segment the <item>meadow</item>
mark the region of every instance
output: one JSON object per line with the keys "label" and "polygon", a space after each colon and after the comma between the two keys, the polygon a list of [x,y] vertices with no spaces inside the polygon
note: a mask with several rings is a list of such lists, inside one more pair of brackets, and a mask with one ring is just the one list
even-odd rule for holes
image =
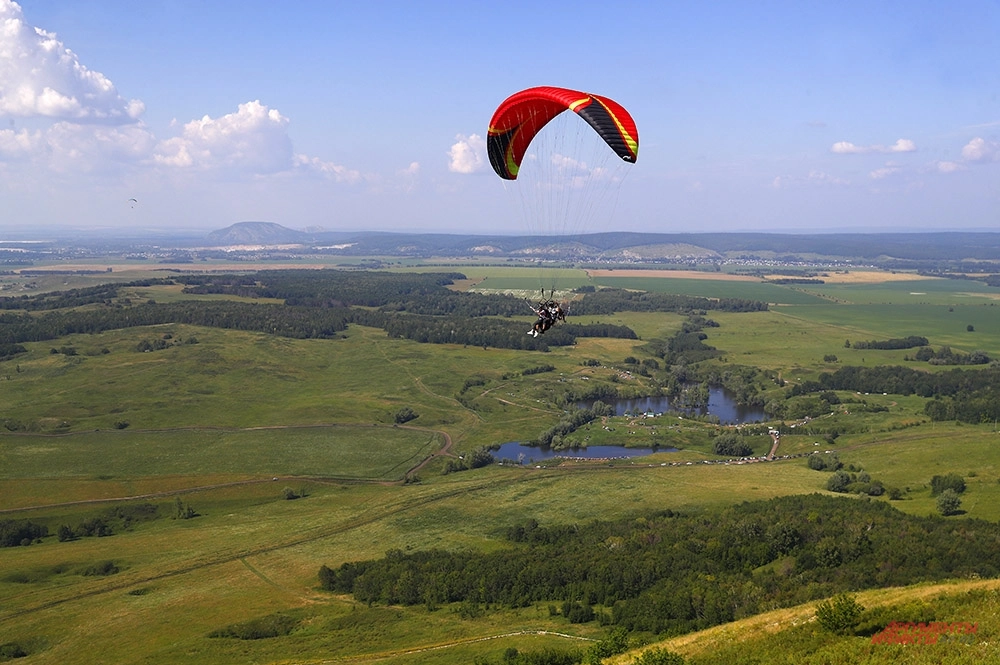
{"label": "meadow", "polygon": [[[477,657],[498,658],[506,648],[583,647],[607,633],[598,623],[570,624],[541,605],[471,614],[460,607],[372,607],[318,590],[317,568],[382,556],[389,550],[500,548],[506,528],[532,518],[545,525],[574,524],[669,509],[694,514],[749,500],[823,491],[828,474],[809,469],[801,458],[754,464],[707,465],[708,448],[694,440],[680,452],[620,462],[553,462],[536,467],[495,466],[444,475],[445,463],[485,445],[535,437],[563,414],[552,396],[560,390],[613,374],[650,339],[670,337],[686,320],[679,314],[619,313],[605,318],[633,327],[642,340],[588,339],[544,354],[390,339],[380,330],[353,326],[337,340],[300,340],[175,324],[28,343],[28,353],[0,364],[0,398],[7,427],[0,436],[0,519],[29,519],[55,530],[101,516],[116,506],[154,504],[160,517],[117,529],[113,535],[0,548],[0,642],[22,645],[33,663],[160,663],[331,662],[469,663]],[[707,342],[724,352],[714,366],[752,365],[797,382],[845,364],[904,363],[905,352],[845,349],[843,342],[923,334],[933,344],[1000,354],[1000,314],[987,297],[970,305],[968,283],[914,289],[914,282],[822,286],[815,294],[779,285],[644,278],[629,288],[700,289],[691,294],[733,298],[768,292],[785,304],[757,314],[709,313],[721,326],[707,330]],[[958,473],[968,483],[959,519],[1000,520],[1000,449],[994,424],[931,423],[922,413],[923,398],[873,395],[885,413],[831,415],[856,428],[830,444],[806,428],[782,437],[779,455],[827,450],[905,493],[893,506],[918,516],[936,513],[929,485],[934,474]],[[257,641],[209,636],[213,631],[274,616],[290,616],[297,627],[287,635]],[[467,268],[476,288],[532,288],[537,269]],[[731,642],[722,630],[666,644],[698,662]],[[986,616],[996,602],[978,597],[940,602],[956,620]],[[758,635],[750,618],[735,630],[769,654],[802,637]],[[136,350],[140,341],[167,337],[195,341],[145,353]],[[815,611],[810,605],[782,618],[759,618],[791,630]],[[865,603],[892,602],[924,591],[866,591]],[[135,297],[181,298],[176,289],[156,287]],[[560,283],[590,284],[582,271],[555,274]],[[393,415],[404,406],[419,415],[400,427]],[[911,290],[933,293],[923,304],[904,301]],[[886,651],[867,662],[893,662],[898,653]],[[544,363],[555,369],[537,375],[521,373]],[[178,516],[178,501],[197,515]]]}

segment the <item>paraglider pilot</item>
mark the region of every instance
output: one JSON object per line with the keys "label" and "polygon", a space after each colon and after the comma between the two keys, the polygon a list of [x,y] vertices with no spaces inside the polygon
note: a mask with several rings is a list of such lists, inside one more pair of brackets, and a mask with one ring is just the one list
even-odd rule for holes
{"label": "paraglider pilot", "polygon": [[559,304],[550,300],[546,302],[540,302],[536,308],[532,308],[538,317],[531,330],[528,331],[528,334],[536,337],[540,334],[544,334],[557,320],[565,321],[565,313]]}

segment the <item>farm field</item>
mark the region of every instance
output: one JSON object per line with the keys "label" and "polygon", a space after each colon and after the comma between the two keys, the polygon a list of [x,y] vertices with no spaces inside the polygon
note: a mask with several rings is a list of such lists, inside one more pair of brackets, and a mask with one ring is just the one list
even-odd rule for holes
{"label": "farm field", "polygon": [[[623,392],[648,387],[650,379],[624,370],[626,356],[645,357],[649,340],[669,338],[686,323],[682,314],[624,312],[593,318],[633,328],[641,339],[585,338],[545,353],[390,339],[382,330],[354,325],[336,339],[293,339],[175,323],[27,343],[28,353],[0,363],[0,394],[6,426],[0,436],[0,519],[30,519],[56,529],[107,515],[117,507],[153,505],[158,517],[119,528],[112,535],[0,548],[0,639],[30,647],[32,663],[92,663],[98,643],[104,663],[377,662],[465,664],[484,654],[496,659],[505,650],[585,645],[608,632],[596,622],[572,624],[540,604],[470,616],[459,608],[371,606],[318,589],[318,568],[429,548],[487,551],[505,547],[504,530],[531,518],[545,525],[578,524],[668,510],[697,514],[756,499],[825,492],[828,473],[811,470],[802,458],[745,464],[704,464],[717,459],[706,442],[721,429],[709,421],[686,423],[692,444],[679,452],[619,461],[554,461],[528,468],[497,466],[444,474],[446,464],[484,446],[533,438],[561,418],[559,395],[611,377]],[[760,313],[709,312],[720,327],[706,328],[706,342],[723,352],[708,367],[754,366],[793,384],[846,365],[912,364],[903,352],[847,349],[844,342],[924,334],[933,345],[1000,356],[1000,311],[983,295],[973,305],[952,280],[932,280],[936,290],[909,282],[824,285],[815,294],[797,286],[683,278],[594,278],[574,269],[558,270],[560,283],[616,285],[714,297],[750,298],[765,292],[784,304]],[[995,423],[929,422],[920,396],[844,395],[841,409],[782,436],[778,455],[835,451],[840,460],[903,492],[893,507],[918,516],[937,514],[929,482],[934,475],[959,474],[967,482],[960,514],[947,519],[1000,521],[1000,448]],[[288,615],[298,623],[292,634],[253,641],[209,635],[244,622]],[[528,269],[470,267],[461,271],[491,288],[532,289]],[[721,647],[721,632],[666,643],[694,660]],[[994,601],[977,597],[946,605],[955,617],[985,614]],[[185,299],[176,287],[142,287],[133,296],[166,302]],[[627,420],[612,420],[619,434],[601,433],[608,443],[629,443]],[[149,353],[136,350],[140,341],[166,338],[179,343]],[[934,294],[926,303],[896,302],[909,289]],[[876,413],[851,413],[850,398],[880,406]],[[866,603],[888,602],[889,589],[862,596]],[[393,416],[406,406],[418,416],[400,425]],[[842,432],[834,442],[822,440],[832,425]],[[814,610],[803,606],[795,616],[808,618]]]}
{"label": "farm field", "polygon": [[640,277],[608,277],[594,277],[595,285],[608,287],[714,298],[741,298],[781,304],[819,304],[825,302],[822,297],[786,285],[772,284],[758,281],[684,278]]}

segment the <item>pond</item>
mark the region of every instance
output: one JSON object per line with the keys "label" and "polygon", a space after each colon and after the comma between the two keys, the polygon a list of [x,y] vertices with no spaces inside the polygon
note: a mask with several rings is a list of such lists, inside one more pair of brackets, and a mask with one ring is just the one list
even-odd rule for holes
{"label": "pond", "polygon": [[[698,409],[678,409],[682,412],[714,415],[719,418],[720,423],[729,425],[767,421],[768,418],[761,407],[747,407],[737,404],[733,394],[724,388],[716,386],[710,387],[708,407]],[[672,409],[669,397],[661,396],[635,399],[606,399],[601,401],[614,407],[616,415],[621,416],[630,413],[634,414],[651,412],[659,414]],[[594,403],[593,399],[577,403],[580,408],[591,408]]]}
{"label": "pond", "polygon": [[[677,452],[676,448],[663,447],[657,448],[631,448],[623,446],[606,445],[558,451],[525,445],[515,442],[507,442],[491,453],[498,460],[510,460],[522,464],[534,463],[555,458],[602,459],[617,459],[647,456],[657,452]],[[682,412],[715,415],[722,424],[740,424],[768,420],[766,415],[760,407],[745,407],[738,405],[732,393],[721,387],[710,387],[708,406],[699,410],[685,409]],[[666,397],[650,397],[634,399],[607,399],[601,401],[614,407],[616,415],[648,413],[661,414],[671,410],[670,400]],[[576,403],[579,408],[589,408],[593,406],[593,400]]]}
{"label": "pond", "polygon": [[559,451],[523,445],[517,442],[508,442],[500,446],[498,450],[493,450],[492,454],[496,460],[509,460],[522,464],[536,463],[540,461],[556,458],[601,459],[616,459],[647,456],[657,452],[677,452],[676,448],[667,447],[651,448],[628,448],[624,446],[604,445],[589,446],[585,448],[561,450]]}

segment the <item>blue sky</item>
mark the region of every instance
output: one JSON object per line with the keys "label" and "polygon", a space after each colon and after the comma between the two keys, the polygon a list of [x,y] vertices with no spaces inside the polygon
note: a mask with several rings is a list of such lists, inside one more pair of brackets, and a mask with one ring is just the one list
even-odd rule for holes
{"label": "blue sky", "polygon": [[640,131],[639,158],[616,189],[614,219],[591,219],[583,231],[622,230],[669,232],[996,229],[1000,216],[1000,4],[994,1],[918,2],[379,2],[215,0],[0,0],[0,231],[70,228],[216,229],[249,219],[336,230],[526,232],[539,230],[517,213],[485,158],[484,136],[492,112],[507,95],[533,85],[563,86],[610,96],[631,110]]}

